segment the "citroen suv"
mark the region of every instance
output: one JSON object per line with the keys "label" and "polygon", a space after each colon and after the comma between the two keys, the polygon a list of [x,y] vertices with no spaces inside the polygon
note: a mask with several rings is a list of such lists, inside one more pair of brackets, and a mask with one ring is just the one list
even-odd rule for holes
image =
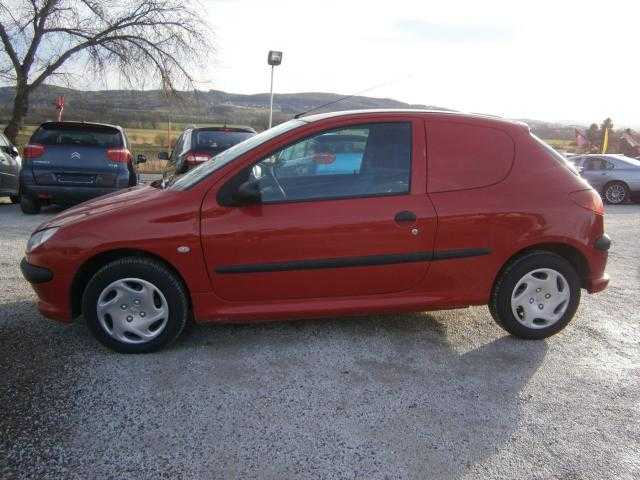
{"label": "citroen suv", "polygon": [[24,149],[24,160],[20,175],[21,208],[24,213],[31,214],[38,213],[42,205],[52,203],[67,206],[122,189],[135,186],[137,182],[135,163],[146,161],[145,157],[139,156],[134,163],[126,133],[121,127],[112,125],[77,122],[45,122],[37,129]]}

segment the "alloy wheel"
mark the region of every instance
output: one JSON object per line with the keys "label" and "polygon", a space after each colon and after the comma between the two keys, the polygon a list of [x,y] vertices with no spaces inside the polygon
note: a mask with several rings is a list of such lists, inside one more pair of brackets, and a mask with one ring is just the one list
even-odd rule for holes
{"label": "alloy wheel", "polygon": [[626,194],[626,190],[624,186],[618,183],[616,183],[608,186],[605,192],[605,197],[608,202],[612,204],[618,204],[623,202],[625,198]]}

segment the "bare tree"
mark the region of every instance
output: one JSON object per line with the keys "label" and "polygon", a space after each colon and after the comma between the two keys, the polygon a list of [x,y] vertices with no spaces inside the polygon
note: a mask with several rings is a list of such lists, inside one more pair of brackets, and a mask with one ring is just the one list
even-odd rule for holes
{"label": "bare tree", "polygon": [[103,79],[116,74],[131,85],[139,85],[151,79],[160,81],[163,88],[174,91],[180,83],[189,84],[193,83],[192,68],[206,59],[212,48],[209,32],[197,3],[191,0],[0,0],[0,39],[4,48],[0,53],[0,82],[11,82],[16,86],[12,117],[5,130],[6,135],[14,142],[28,111],[30,94],[47,79],[73,84],[74,75],[70,71],[81,72],[81,78]]}

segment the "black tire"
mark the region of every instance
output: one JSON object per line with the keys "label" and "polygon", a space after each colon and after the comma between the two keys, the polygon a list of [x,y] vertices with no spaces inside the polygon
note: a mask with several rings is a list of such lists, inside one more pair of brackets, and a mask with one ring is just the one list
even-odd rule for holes
{"label": "black tire", "polygon": [[[624,203],[629,199],[630,193],[628,186],[623,182],[618,181],[614,181],[605,185],[602,196],[606,203],[616,205]],[[616,195],[611,195],[610,192],[614,189],[618,191],[623,193]]]}
{"label": "black tire", "polygon": [[[101,268],[89,281],[83,295],[82,302],[82,311],[88,327],[97,340],[109,348],[121,353],[146,353],[156,351],[171,343],[181,334],[189,317],[189,302],[186,290],[179,278],[160,262],[152,259],[135,257],[127,257],[112,262]],[[160,333],[152,339],[143,343],[127,343],[114,338],[102,325],[98,317],[98,299],[105,289],[114,282],[126,278],[134,278],[143,280],[150,283],[162,293],[168,305],[168,313],[165,325]]]}
{"label": "black tire", "polygon": [[20,204],[22,212],[26,214],[38,214],[41,209],[41,205],[40,201],[32,197],[24,195],[20,199]]}
{"label": "black tire", "polygon": [[21,199],[20,195],[16,194],[17,195],[11,195],[9,196],[11,203],[15,204],[20,203]]}
{"label": "black tire", "polygon": [[[490,313],[498,325],[511,334],[522,339],[543,339],[558,333],[570,322],[574,315],[580,302],[581,284],[579,276],[571,264],[561,256],[547,251],[530,251],[514,259],[503,268],[494,285],[489,304]],[[532,328],[521,323],[512,310],[511,299],[515,288],[521,279],[528,273],[542,268],[555,270],[563,275],[567,282],[570,296],[565,312],[555,323],[537,328]]]}

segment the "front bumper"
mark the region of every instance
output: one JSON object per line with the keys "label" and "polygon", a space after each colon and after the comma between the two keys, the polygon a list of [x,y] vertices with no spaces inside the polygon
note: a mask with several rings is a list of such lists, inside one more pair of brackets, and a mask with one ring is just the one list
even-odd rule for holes
{"label": "front bumper", "polygon": [[60,322],[67,323],[72,322],[72,317],[68,297],[63,292],[68,292],[69,280],[63,275],[55,275],[50,269],[32,264],[24,257],[20,264],[21,271],[24,277],[31,285],[38,297],[38,309],[43,316]]}
{"label": "front bumper", "polygon": [[34,284],[38,284],[47,282],[53,280],[53,273],[47,268],[34,265],[30,264],[24,257],[20,263],[20,268],[22,273],[24,277],[29,283]]}

